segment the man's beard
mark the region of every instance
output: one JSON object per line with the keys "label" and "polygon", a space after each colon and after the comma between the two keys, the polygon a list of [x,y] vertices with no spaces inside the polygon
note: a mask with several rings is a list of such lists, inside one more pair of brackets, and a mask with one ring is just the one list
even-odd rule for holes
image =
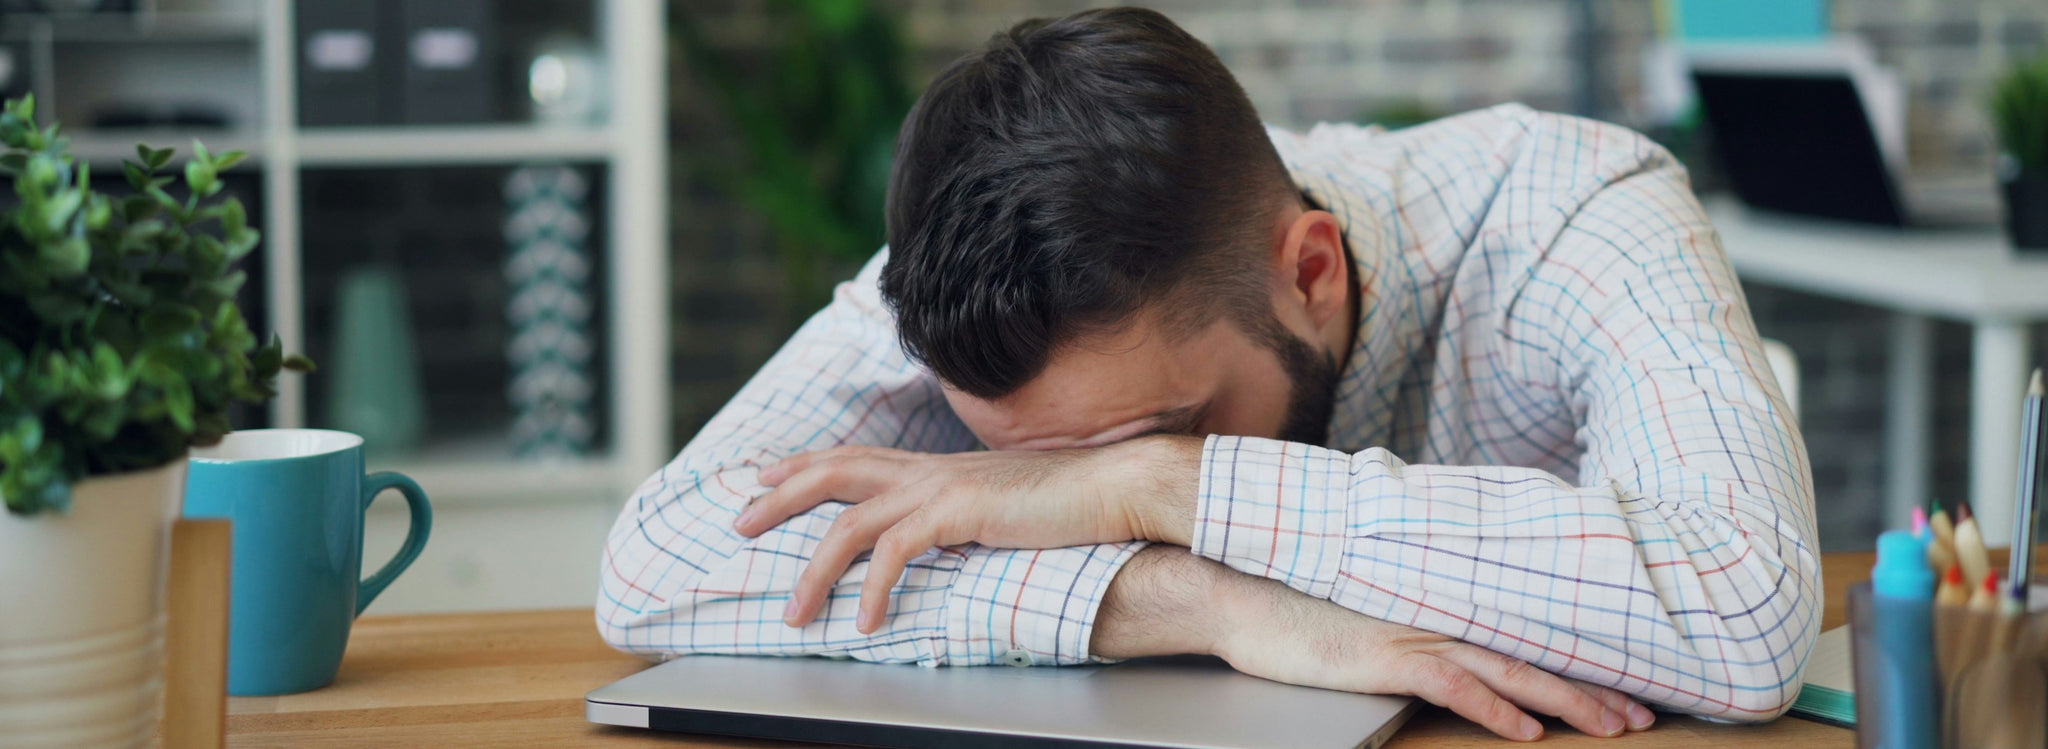
{"label": "man's beard", "polygon": [[1283,441],[1323,446],[1328,438],[1340,374],[1334,356],[1320,353],[1309,343],[1294,335],[1275,320],[1269,325],[1263,325],[1257,336],[1264,345],[1276,354],[1291,383],[1287,414],[1277,438]]}

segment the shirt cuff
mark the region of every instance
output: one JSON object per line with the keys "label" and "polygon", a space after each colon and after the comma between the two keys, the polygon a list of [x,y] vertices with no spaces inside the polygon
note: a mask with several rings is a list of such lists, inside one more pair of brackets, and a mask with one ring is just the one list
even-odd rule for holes
{"label": "shirt cuff", "polygon": [[1347,534],[1350,490],[1353,483],[1350,454],[1315,446],[1261,438],[1210,436],[1204,444],[1192,552],[1243,572],[1279,581],[1318,598],[1329,599],[1334,593]]}
{"label": "shirt cuff", "polygon": [[952,585],[947,604],[944,651],[947,665],[1075,665],[1094,662],[1089,653],[1093,627],[1111,580],[1146,542],[1128,542],[1043,550],[1014,550],[975,546],[961,547],[967,557]]}

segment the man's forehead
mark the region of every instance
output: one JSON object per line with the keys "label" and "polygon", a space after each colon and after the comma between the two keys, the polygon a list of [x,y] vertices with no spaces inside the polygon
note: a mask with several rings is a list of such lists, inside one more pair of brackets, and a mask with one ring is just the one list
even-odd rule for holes
{"label": "man's forehead", "polygon": [[1177,342],[1139,330],[1067,347],[1055,354],[1044,371],[1013,393],[994,399],[978,399],[948,388],[947,397],[959,414],[990,447],[1036,449],[1103,444],[1157,431],[1185,427],[1198,418],[1204,391],[1211,385],[1218,346],[1202,333]]}

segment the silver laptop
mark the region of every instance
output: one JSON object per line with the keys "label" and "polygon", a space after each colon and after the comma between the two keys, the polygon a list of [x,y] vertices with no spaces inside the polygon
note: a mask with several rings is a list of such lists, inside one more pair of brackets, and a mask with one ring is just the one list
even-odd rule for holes
{"label": "silver laptop", "polygon": [[1219,659],[1192,657],[1139,659],[1114,665],[1064,668],[928,668],[806,658],[692,656],[669,661],[587,694],[586,717],[595,723],[669,731],[837,744],[913,748],[962,747],[1123,747],[1373,749],[1385,743],[1417,707],[1414,699],[1363,695],[1282,684],[1236,673]]}

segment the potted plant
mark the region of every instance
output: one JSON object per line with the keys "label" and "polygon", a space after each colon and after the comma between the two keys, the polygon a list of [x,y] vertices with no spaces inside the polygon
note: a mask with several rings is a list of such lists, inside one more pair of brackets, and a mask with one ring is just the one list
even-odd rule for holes
{"label": "potted plant", "polygon": [[0,115],[0,164],[16,201],[0,219],[0,497],[7,509],[0,516],[0,737],[35,746],[143,745],[153,735],[160,684],[164,586],[170,523],[181,513],[186,448],[219,440],[229,429],[228,410],[233,403],[260,403],[273,397],[280,368],[307,369],[308,361],[283,356],[277,340],[260,346],[233,300],[246,276],[232,267],[259,242],[238,201],[219,198],[218,173],[242,159],[241,153],[211,154],[196,142],[181,181],[159,174],[174,154],[138,145],[138,160],[124,165],[133,194],[115,198],[92,190],[88,166],[75,162],[56,126],[37,127],[31,98],[8,101]]}
{"label": "potted plant", "polygon": [[2048,251],[2048,53],[2029,61],[2020,62],[1997,84],[1991,99],[1991,113],[2001,151],[1999,172],[2003,188],[2010,236],[2016,248]]}

